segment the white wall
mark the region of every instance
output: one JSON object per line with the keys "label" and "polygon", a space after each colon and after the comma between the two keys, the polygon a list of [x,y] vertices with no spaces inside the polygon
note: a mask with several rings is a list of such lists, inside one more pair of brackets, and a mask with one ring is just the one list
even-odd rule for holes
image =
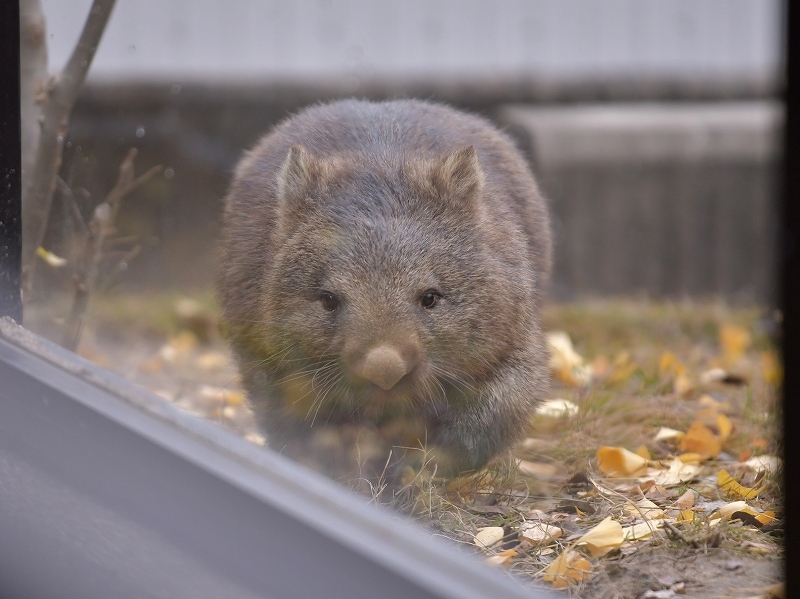
{"label": "white wall", "polygon": [[[232,79],[345,75],[432,77],[443,75],[477,77],[532,75],[567,78],[646,75],[652,77],[692,76],[771,77],[780,67],[782,1],[773,0],[119,0],[89,76],[95,79]],[[49,34],[51,69],[58,69],[66,62],[92,0],[43,0]]]}

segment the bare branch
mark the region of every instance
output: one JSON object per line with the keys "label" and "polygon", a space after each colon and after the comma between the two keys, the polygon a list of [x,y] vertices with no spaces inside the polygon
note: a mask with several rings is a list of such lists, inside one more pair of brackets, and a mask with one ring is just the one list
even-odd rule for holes
{"label": "bare branch", "polygon": [[[90,296],[97,286],[100,262],[104,259],[104,247],[109,236],[115,232],[114,221],[122,200],[128,194],[149,180],[164,168],[160,165],[153,167],[139,177],[134,178],[134,166],[137,150],[132,148],[121,164],[117,181],[104,202],[97,206],[88,227],[89,231],[79,263],[75,284],[75,294],[71,311],[66,323],[66,328],[62,346],[75,351],[78,344]],[[106,286],[114,276],[122,272],[127,262],[140,252],[141,246],[137,245],[119,260],[113,271],[109,274],[105,282]]]}
{"label": "bare branch", "polygon": [[80,229],[82,234],[88,234],[88,228],[81,213],[71,188],[64,180],[59,177],[57,179],[57,184],[62,195],[67,199],[73,219]]}
{"label": "bare branch", "polygon": [[158,165],[153,167],[139,177],[134,179],[134,162],[139,150],[135,148],[131,148],[119,168],[119,174],[117,182],[105,200],[112,208],[112,216],[116,216],[121,201],[124,197],[159,173],[163,170],[163,165]]}
{"label": "bare branch", "polygon": [[70,113],[82,86],[116,0],[94,0],[79,40],[65,68],[49,92],[49,97],[43,112],[43,122],[33,170],[23,206],[23,284],[25,289],[30,290],[34,273],[36,249],[42,244],[49,216],[57,175],[62,159],[64,140],[67,132]]}
{"label": "bare branch", "polygon": [[112,210],[108,203],[104,202],[96,207],[93,217],[89,224],[89,235],[87,239],[76,282],[76,290],[72,308],[66,324],[63,346],[74,351],[78,343],[89,298],[97,280],[98,266],[102,256],[102,247],[111,219]]}
{"label": "bare branch", "polygon": [[21,91],[20,106],[22,125],[21,129],[22,135],[21,145],[22,155],[22,180],[23,190],[28,190],[40,135],[40,120],[43,102],[47,97],[48,82],[49,78],[46,36],[46,23],[40,0],[20,0],[20,77]]}

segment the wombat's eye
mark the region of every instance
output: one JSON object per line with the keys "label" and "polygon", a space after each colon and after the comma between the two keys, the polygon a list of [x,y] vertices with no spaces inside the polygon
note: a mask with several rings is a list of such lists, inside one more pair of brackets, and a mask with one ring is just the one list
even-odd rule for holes
{"label": "wombat's eye", "polygon": [[320,299],[322,303],[323,307],[326,311],[332,312],[338,309],[340,302],[337,296],[332,293],[326,291],[322,291],[320,295]]}
{"label": "wombat's eye", "polygon": [[420,298],[420,303],[423,308],[430,309],[434,307],[438,301],[441,295],[438,291],[434,290],[427,290]]}

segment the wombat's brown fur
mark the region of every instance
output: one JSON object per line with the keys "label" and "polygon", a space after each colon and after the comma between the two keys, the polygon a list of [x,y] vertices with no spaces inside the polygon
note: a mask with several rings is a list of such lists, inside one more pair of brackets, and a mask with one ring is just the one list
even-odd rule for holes
{"label": "wombat's brown fur", "polygon": [[[480,467],[521,437],[532,409],[547,390],[546,350],[538,314],[550,270],[551,240],[547,209],[531,173],[511,141],[486,121],[437,104],[411,100],[378,103],[350,100],[307,108],[275,128],[240,162],[226,203],[218,292],[250,401],[272,447],[280,450],[315,429],[364,422],[381,431],[391,431],[394,421],[418,419],[413,435],[433,446],[451,467],[462,470]],[[419,446],[419,440],[395,438]]]}

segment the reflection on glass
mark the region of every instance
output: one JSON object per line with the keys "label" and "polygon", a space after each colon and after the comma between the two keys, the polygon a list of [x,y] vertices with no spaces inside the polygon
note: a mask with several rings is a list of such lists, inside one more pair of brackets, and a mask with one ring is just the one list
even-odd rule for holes
{"label": "reflection on glass", "polygon": [[[39,133],[64,148],[42,237],[26,238],[35,267],[25,293],[26,325],[184,408],[325,473],[378,502],[389,504],[516,573],[585,594],[721,596],[731,588],[765,588],[779,579],[780,539],[776,397],[781,375],[774,342],[781,316],[774,311],[775,187],[782,114],[778,83],[781,4],[772,1],[721,5],[714,11],[683,3],[476,2],[456,8],[446,3],[309,2],[164,3],[157,18],[141,3],[118,0],[64,132],[48,125],[48,71],[63,71],[92,2],[22,2],[34,36],[23,37],[25,181],[33,185]],[[304,107],[354,97],[377,101],[416,97],[444,104],[342,102],[301,112]]]}

